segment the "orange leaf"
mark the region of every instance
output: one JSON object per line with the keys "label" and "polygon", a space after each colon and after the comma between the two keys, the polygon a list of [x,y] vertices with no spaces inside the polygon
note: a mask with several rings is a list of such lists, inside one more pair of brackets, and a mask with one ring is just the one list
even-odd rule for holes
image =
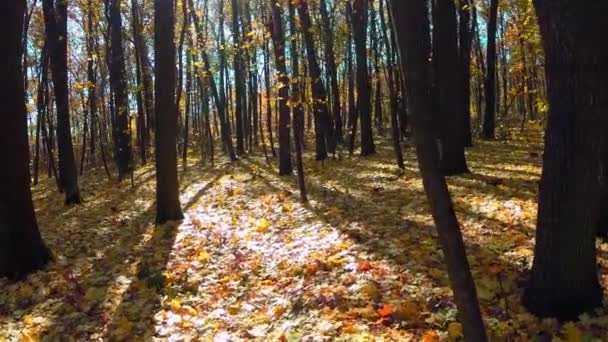
{"label": "orange leaf", "polygon": [[421,341],[424,342],[439,342],[440,340],[439,336],[436,332],[432,330],[427,330],[422,337]]}
{"label": "orange leaf", "polygon": [[371,265],[368,260],[363,260],[358,263],[357,268],[358,271],[361,272],[369,271],[371,269]]}
{"label": "orange leaf", "polygon": [[378,314],[383,318],[389,316],[393,313],[393,309],[391,305],[389,304],[384,304],[381,309],[378,310]]}

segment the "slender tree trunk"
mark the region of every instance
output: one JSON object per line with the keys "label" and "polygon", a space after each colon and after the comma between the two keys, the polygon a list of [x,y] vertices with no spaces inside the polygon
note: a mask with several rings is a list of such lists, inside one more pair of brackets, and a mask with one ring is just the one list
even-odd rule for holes
{"label": "slender tree trunk", "polygon": [[367,18],[368,4],[366,0],[354,0],[352,20],[357,64],[357,107],[361,123],[361,156],[367,156],[375,153],[375,147],[373,139],[371,114],[370,85],[368,74],[367,58]]}
{"label": "slender tree trunk", "polygon": [[428,58],[431,49],[429,32],[428,9],[425,1],[407,0],[392,0],[394,18],[395,26],[398,36],[409,102],[414,121],[413,125],[418,159],[424,186],[438,233],[458,311],[458,315],[463,327],[465,340],[475,342],[482,342],[487,340],[477,298],[475,285],[471,274],[459,225],[452,204],[446,182],[439,169],[439,157],[433,133],[431,86],[430,81]]}
{"label": "slender tree trunk", "polygon": [[337,143],[343,143],[343,133],[342,129],[343,125],[342,112],[340,97],[340,92],[337,74],[338,71],[335,57],[334,46],[334,37],[327,8],[327,0],[320,0],[320,11],[324,33],[325,45],[327,61],[327,72],[330,78],[332,107],[331,111],[333,118],[334,125],[333,134],[334,138]]}
{"label": "slender tree trunk", "polygon": [[[216,105],[220,124],[220,134],[225,150],[232,162],[237,160],[232,141],[230,131],[230,124],[227,119],[228,113],[224,99],[221,97],[214,79],[208,55],[204,49],[200,49],[201,58],[202,58],[204,66],[213,98]],[[204,43],[202,39],[202,31],[198,15],[194,9],[193,0],[188,0],[190,9],[191,9],[190,14],[194,24],[195,29],[200,46],[204,46]]]}
{"label": "slender tree trunk", "polygon": [[589,0],[557,0],[549,2],[534,0],[546,59],[546,74],[548,89],[549,113],[545,138],[544,165],[540,185],[535,254],[530,280],[523,296],[523,303],[532,312],[542,317],[556,317],[562,320],[571,320],[602,305],[602,290],[598,278],[595,237],[600,211],[601,190],[607,179],[601,177],[608,146],[606,140],[608,101],[608,48],[605,43],[605,34],[608,24],[604,15],[608,12],[608,3]]}
{"label": "slender tree trunk", "polygon": [[157,81],[155,85],[156,131],[156,174],[157,181],[156,192],[157,211],[156,222],[161,224],[171,220],[179,220],[183,218],[179,197],[179,189],[177,169],[177,153],[176,149],[177,137],[177,120],[175,108],[175,57],[173,0],[154,0],[154,13],[155,33],[154,37],[155,55],[155,77]]}
{"label": "slender tree trunk", "polygon": [[482,138],[487,139],[495,139],[496,103],[496,34],[497,26],[498,0],[490,0],[487,40],[487,63],[486,61],[487,68],[484,85],[485,95],[485,109],[482,128]]}
{"label": "slender tree trunk", "polygon": [[316,160],[321,161],[327,159],[327,153],[335,153],[335,142],[333,137],[332,126],[328,103],[327,91],[322,79],[321,71],[314,42],[314,38],[312,32],[312,23],[307,2],[303,1],[298,4],[298,12],[303,33],[310,76],[312,84],[313,109],[315,124]]}
{"label": "slender tree trunk", "polygon": [[269,53],[268,41],[265,42],[264,59],[264,76],[266,92],[266,121],[269,139],[270,148],[272,153],[272,156],[276,158],[277,154],[276,153],[274,141],[273,137],[272,118],[271,92],[270,77],[270,58]]}
{"label": "slender tree trunk", "polygon": [[69,98],[67,70],[67,4],[63,1],[59,1],[56,6],[53,0],[44,0],[43,4],[45,27],[50,58],[50,63],[54,87],[55,99],[57,110],[57,133],[59,157],[59,175],[62,188],[65,192],[66,204],[76,204],[81,202],[80,191],[78,185],[78,175],[76,167],[71,134],[69,107]]}
{"label": "slender tree trunk", "polygon": [[295,9],[293,3],[288,1],[290,24],[290,33],[292,37],[290,47],[293,85],[292,87],[291,100],[293,112],[293,128],[294,142],[296,153],[296,164],[300,197],[302,201],[307,201],[307,195],[304,174],[302,155],[303,129],[304,119],[304,112],[302,98],[302,84],[300,76],[300,69],[296,36],[297,34],[295,16]]}
{"label": "slender tree trunk", "polygon": [[471,120],[471,59],[472,39],[471,16],[471,0],[459,0],[458,4],[459,20],[459,60],[461,71],[461,84],[460,88],[462,92],[461,99],[461,103],[463,136],[463,140],[465,147],[473,147]]}
{"label": "slender tree trunk", "polygon": [[0,154],[8,161],[0,170],[0,177],[3,181],[0,191],[0,277],[21,278],[30,273],[43,268],[51,259],[51,253],[44,243],[39,232],[35,215],[30,187],[29,157],[22,63],[21,49],[25,6],[25,0],[14,2],[3,2],[0,6],[0,28],[3,33],[4,53],[0,55],[0,71],[3,76],[0,82]]}
{"label": "slender tree trunk", "polygon": [[285,57],[285,45],[281,13],[281,8],[278,0],[274,0],[270,3],[272,19],[272,36],[275,55],[275,63],[278,74],[278,80],[281,86],[279,90],[278,108],[279,116],[279,175],[288,175],[293,173],[291,158],[290,137],[290,124],[291,126],[290,111],[287,103],[289,96],[289,78],[287,72]]}

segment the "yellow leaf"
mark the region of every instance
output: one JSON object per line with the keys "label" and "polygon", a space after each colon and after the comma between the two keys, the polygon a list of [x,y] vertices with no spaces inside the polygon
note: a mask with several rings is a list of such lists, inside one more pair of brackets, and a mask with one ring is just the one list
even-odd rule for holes
{"label": "yellow leaf", "polygon": [[34,337],[31,336],[26,330],[22,331],[21,342],[32,342],[36,341]]}
{"label": "yellow leaf", "polygon": [[273,315],[275,318],[279,318],[280,317],[285,313],[286,309],[284,306],[280,305],[279,305],[275,307],[274,307],[273,311]]}
{"label": "yellow leaf", "polygon": [[113,331],[112,336],[118,340],[123,340],[129,336],[131,335],[132,328],[132,324],[131,323],[126,317],[123,317],[118,321],[116,330]]}
{"label": "yellow leaf", "polygon": [[268,231],[270,227],[270,224],[268,220],[264,218],[262,218],[254,229],[254,231],[261,233]]}
{"label": "yellow leaf", "polygon": [[186,305],[181,307],[183,313],[190,316],[197,316],[198,312],[197,310],[190,306]]}
{"label": "yellow leaf", "polygon": [[240,303],[238,303],[228,306],[227,310],[230,315],[234,315],[238,314],[241,310],[241,306]]}
{"label": "yellow leaf", "polygon": [[198,256],[198,260],[202,263],[206,263],[209,259],[209,253],[207,251],[203,250],[204,251],[199,252]]}
{"label": "yellow leaf", "polygon": [[463,330],[463,328],[461,324],[456,322],[453,322],[448,325],[448,336],[450,340],[454,341],[464,337]]}
{"label": "yellow leaf", "polygon": [[172,311],[177,312],[181,308],[181,304],[179,300],[175,299],[173,299],[170,304]]}

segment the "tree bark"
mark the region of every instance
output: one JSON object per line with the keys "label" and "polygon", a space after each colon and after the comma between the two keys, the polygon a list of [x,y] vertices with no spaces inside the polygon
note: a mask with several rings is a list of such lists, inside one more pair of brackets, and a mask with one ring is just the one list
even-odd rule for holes
{"label": "tree bark", "polygon": [[482,126],[482,132],[481,137],[484,139],[495,139],[496,103],[496,34],[497,26],[498,0],[490,0],[489,16],[487,34],[487,51],[486,56],[487,60],[486,64],[487,68],[485,76],[484,88],[485,92],[485,108]]}
{"label": "tree bark", "polygon": [[48,45],[57,112],[57,137],[59,157],[59,176],[61,186],[65,193],[66,204],[77,204],[81,202],[80,192],[78,184],[78,175],[75,162],[70,124],[67,58],[67,5],[65,1],[61,0],[55,5],[54,0],[43,0],[43,6],[46,36]]}
{"label": "tree bark", "polygon": [[393,0],[392,4],[395,27],[398,37],[409,103],[413,117],[413,126],[420,171],[422,176],[424,186],[438,233],[458,311],[459,319],[463,326],[465,340],[475,342],[487,341],[486,335],[477,299],[475,285],[472,278],[460,229],[452,204],[445,179],[439,168],[439,158],[433,132],[432,111],[432,99],[430,95],[430,81],[428,57],[430,53],[430,43],[427,1],[409,0]]}
{"label": "tree bark", "polygon": [[274,0],[270,3],[272,19],[272,35],[275,57],[275,63],[278,75],[278,80],[280,84],[278,104],[279,118],[279,175],[285,175],[292,174],[291,150],[290,143],[290,124],[291,126],[290,111],[287,103],[289,96],[289,79],[286,66],[285,57],[285,46],[284,35],[282,26],[281,9],[279,0]]}
{"label": "tree bark", "polygon": [[464,123],[461,108],[463,100],[462,84],[459,79],[460,74],[459,69],[453,67],[453,63],[459,59],[456,10],[453,0],[433,0],[433,63],[435,71],[434,76],[437,85],[438,95],[438,106],[439,112],[437,116],[438,120],[435,124],[438,131],[440,143],[440,167],[445,176],[462,174],[469,172],[466,162],[465,153]]}
{"label": "tree bark", "polygon": [[595,242],[596,225],[599,219],[601,191],[606,181],[601,175],[607,150],[606,140],[608,100],[608,48],[605,43],[604,33],[608,27],[605,15],[608,11],[608,3],[589,0],[557,0],[549,2],[534,0],[546,58],[546,72],[549,108],[549,113],[545,137],[544,164],[540,185],[538,216],[536,235],[535,256],[530,280],[523,296],[523,303],[532,312],[542,317],[556,317],[562,320],[576,319],[580,313],[591,311],[602,304],[602,290],[598,278]]}
{"label": "tree bark", "polygon": [[155,33],[154,37],[155,55],[155,77],[157,81],[155,82],[156,136],[156,176],[157,180],[156,191],[157,213],[156,222],[161,224],[171,220],[179,220],[183,218],[179,197],[179,189],[177,169],[177,152],[176,148],[177,138],[177,118],[175,108],[175,57],[173,0],[154,0],[154,11]]}
{"label": "tree bark", "polygon": [[372,129],[370,91],[370,83],[368,74],[367,55],[367,20],[368,4],[366,0],[354,0],[353,5],[353,9],[352,22],[357,64],[357,70],[356,74],[357,82],[357,107],[361,124],[361,155],[366,156],[376,153],[375,148]]}
{"label": "tree bark", "polygon": [[312,83],[313,109],[315,124],[316,160],[321,161],[327,159],[327,153],[335,153],[335,144],[330,114],[329,111],[327,91],[322,79],[321,70],[318,62],[314,39],[312,32],[312,23],[307,2],[302,0],[298,5],[298,11],[303,33],[310,76]]}
{"label": "tree bark", "polygon": [[52,258],[51,253],[44,243],[39,232],[35,215],[30,187],[29,155],[24,90],[21,49],[25,6],[25,1],[13,1],[0,4],[0,28],[3,33],[4,52],[0,56],[0,71],[3,76],[0,82],[0,154],[7,161],[0,170],[0,178],[4,184],[0,187],[0,277],[21,278],[32,272],[42,269]]}

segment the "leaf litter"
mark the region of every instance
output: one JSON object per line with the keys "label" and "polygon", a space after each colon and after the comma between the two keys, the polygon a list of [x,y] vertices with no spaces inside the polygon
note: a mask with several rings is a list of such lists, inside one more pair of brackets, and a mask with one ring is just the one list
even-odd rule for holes
{"label": "leaf litter", "polygon": [[[457,322],[457,314],[412,150],[408,148],[406,169],[401,175],[393,165],[390,143],[379,144],[379,155],[368,158],[348,157],[319,164],[307,158],[306,173],[310,203],[300,203],[295,178],[278,177],[260,156],[245,157],[235,164],[211,168],[191,159],[188,172],[180,176],[184,221],[154,226],[154,174],[151,165],[137,169],[133,187],[107,181],[100,172],[92,171],[81,180],[85,202],[82,206],[64,207],[50,180],[33,189],[41,233],[55,254],[55,263],[17,284],[0,280],[0,341],[108,340],[113,341],[151,340],[168,341],[452,341],[463,340],[462,326]],[[461,225],[487,328],[493,341],[526,341],[545,337],[557,341],[601,340],[607,336],[608,317],[602,311],[582,317],[580,322],[561,325],[553,319],[538,320],[524,310],[519,301],[526,274],[532,260],[537,184],[541,169],[537,156],[541,149],[537,131],[513,136],[508,145],[498,142],[480,142],[467,153],[472,174],[448,179]],[[600,264],[605,267],[606,246],[599,245]]]}

